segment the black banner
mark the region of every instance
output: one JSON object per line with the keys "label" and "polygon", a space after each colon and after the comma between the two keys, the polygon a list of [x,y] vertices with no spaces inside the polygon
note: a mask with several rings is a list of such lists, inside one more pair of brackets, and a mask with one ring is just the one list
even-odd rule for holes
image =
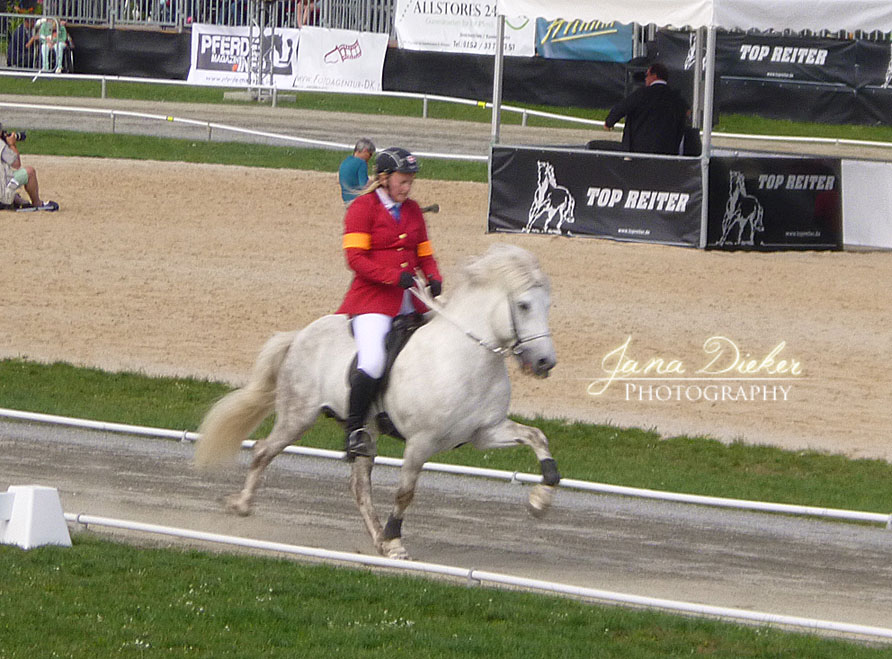
{"label": "black banner", "polygon": [[717,157],[710,160],[709,190],[709,213],[707,233],[707,248],[732,250],[743,249],[766,251],[785,250],[842,250],[841,160],[835,159],[769,157],[757,158]]}
{"label": "black banner", "polygon": [[69,26],[69,31],[76,46],[74,53],[75,73],[81,73],[186,80],[190,63],[191,32],[175,33],[137,29],[111,29],[82,26]]}
{"label": "black banner", "polygon": [[858,84],[862,87],[881,89],[886,90],[892,97],[892,56],[892,42],[873,42],[861,40],[856,42],[857,46]]}
{"label": "black banner", "polygon": [[798,37],[758,36],[752,35],[724,34],[717,41],[716,60],[721,63],[720,72],[721,77],[739,77],[763,80],[808,81],[812,82],[852,84],[856,73],[856,46],[854,41]]}
{"label": "black banner", "polygon": [[491,189],[488,228],[489,232],[536,233],[591,236],[627,241],[695,246],[699,244],[702,196],[700,160],[656,158],[625,153],[613,155],[581,151],[568,151],[493,146],[491,162]]}
{"label": "black banner", "polygon": [[[556,60],[539,57],[505,57],[503,76],[503,101],[549,105],[600,108],[612,106],[623,98],[625,87],[625,67],[624,63],[571,60]],[[462,98],[492,100],[494,60],[493,55],[481,55],[419,51],[388,48],[385,58],[382,83],[385,90],[437,94]]]}
{"label": "black banner", "polygon": [[[887,123],[892,102],[892,50],[890,43],[777,35],[730,34],[720,30],[716,40],[716,109],[720,112],[752,114],[773,118],[830,123],[876,124]],[[654,41],[648,43],[648,59],[662,61],[670,69],[670,84],[690,98],[692,91],[695,60],[692,33],[683,31],[659,30]]]}

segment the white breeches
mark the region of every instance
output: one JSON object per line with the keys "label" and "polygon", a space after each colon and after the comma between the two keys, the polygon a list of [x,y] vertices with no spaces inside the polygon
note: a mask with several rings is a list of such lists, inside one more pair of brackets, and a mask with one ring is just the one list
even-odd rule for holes
{"label": "white breeches", "polygon": [[[379,378],[383,375],[385,366],[385,337],[391,328],[393,319],[386,314],[370,313],[357,315],[353,319],[353,333],[357,348],[357,368],[373,378]],[[410,313],[414,310],[409,293],[406,291],[399,314]]]}
{"label": "white breeches", "polygon": [[392,324],[392,318],[385,314],[371,313],[358,315],[353,318],[353,333],[357,348],[357,368],[373,378],[379,378],[383,375],[385,364],[385,337]]}

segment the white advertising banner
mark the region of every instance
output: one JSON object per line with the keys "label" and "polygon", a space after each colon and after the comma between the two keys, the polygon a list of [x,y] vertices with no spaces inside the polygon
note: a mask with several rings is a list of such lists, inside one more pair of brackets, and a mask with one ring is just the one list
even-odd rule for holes
{"label": "white advertising banner", "polygon": [[[292,88],[296,77],[298,45],[301,31],[296,29],[278,28],[273,32],[266,30],[262,41],[256,29],[251,40],[248,26],[232,27],[196,23],[192,27],[191,60],[187,81],[191,83],[221,86],[244,87],[249,85],[249,69],[253,60],[256,67],[262,57],[267,57],[273,72],[273,84],[278,88]],[[258,85],[261,81],[255,77],[250,80],[250,84]],[[267,78],[262,84],[270,84]]]}
{"label": "white advertising banner", "polygon": [[301,40],[298,54],[295,87],[302,89],[337,91],[381,91],[384,61],[388,40],[386,34],[313,27],[304,27],[301,31]]}
{"label": "white advertising banner", "polygon": [[842,164],[843,196],[843,242],[845,246],[855,246],[892,249],[892,163],[843,159]]}
{"label": "white advertising banner", "polygon": [[[394,23],[399,47],[403,49],[460,53],[494,54],[496,49],[497,23],[496,1],[492,0],[397,0]],[[533,17],[506,17],[504,53],[508,55],[530,57],[535,56],[536,21]]]}

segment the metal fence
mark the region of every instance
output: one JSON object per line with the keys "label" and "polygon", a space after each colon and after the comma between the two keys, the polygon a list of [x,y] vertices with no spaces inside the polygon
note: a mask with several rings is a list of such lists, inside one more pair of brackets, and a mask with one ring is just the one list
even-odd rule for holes
{"label": "metal fence", "polygon": [[392,34],[395,0],[90,0],[46,0],[42,5],[37,5],[37,13],[24,13],[19,10],[0,14],[0,53],[4,54],[6,68],[55,70],[59,65],[54,50],[45,61],[40,40],[31,40],[35,33],[35,22],[43,16],[70,24],[102,26],[141,26],[182,31],[194,23],[204,23],[229,26],[258,25],[263,11],[262,24],[268,26],[298,28],[307,25]]}
{"label": "metal fence", "polygon": [[[259,13],[258,4],[263,4],[265,13],[272,17],[270,22],[278,27],[301,27],[305,25],[316,25],[325,27],[375,32],[392,33],[395,0],[46,0],[38,9],[38,13],[59,18],[71,23],[91,25],[142,25],[181,30],[192,23],[205,23],[234,26],[246,25]],[[9,38],[9,30],[3,30],[4,35]],[[24,15],[18,12],[6,16]]]}

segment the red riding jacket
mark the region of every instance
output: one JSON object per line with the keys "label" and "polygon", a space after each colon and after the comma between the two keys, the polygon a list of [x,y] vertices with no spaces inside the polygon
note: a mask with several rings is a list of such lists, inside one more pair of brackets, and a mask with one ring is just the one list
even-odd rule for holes
{"label": "red riding jacket", "polygon": [[[356,315],[367,313],[380,313],[395,317],[401,306],[404,290],[398,284],[401,272],[413,273],[418,266],[428,278],[441,279],[429,240],[423,215],[417,203],[409,199],[402,204],[399,223],[395,220],[376,193],[372,192],[357,197],[350,205],[345,216],[343,244],[348,265],[355,275],[351,285],[337,313]],[[425,306],[413,298],[416,310],[423,313]]]}

